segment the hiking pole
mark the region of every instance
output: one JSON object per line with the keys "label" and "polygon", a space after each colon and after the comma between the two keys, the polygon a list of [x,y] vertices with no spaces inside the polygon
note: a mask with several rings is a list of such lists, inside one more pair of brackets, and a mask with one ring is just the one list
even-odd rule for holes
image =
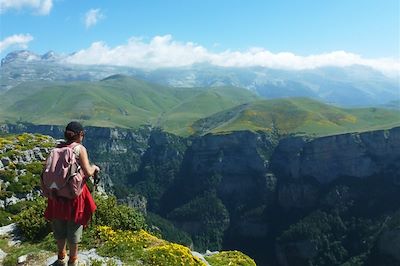
{"label": "hiking pole", "polygon": [[98,171],[95,171],[94,175],[93,176],[93,184],[94,182],[93,193],[95,194],[97,187],[97,186],[100,181],[100,179]]}
{"label": "hiking pole", "polygon": [[[95,196],[96,191],[98,183],[99,183],[100,179],[98,171],[95,171],[94,175],[93,176],[93,195]],[[96,220],[96,214],[93,214],[92,220],[91,224],[93,222],[95,225],[96,223],[95,218]]]}

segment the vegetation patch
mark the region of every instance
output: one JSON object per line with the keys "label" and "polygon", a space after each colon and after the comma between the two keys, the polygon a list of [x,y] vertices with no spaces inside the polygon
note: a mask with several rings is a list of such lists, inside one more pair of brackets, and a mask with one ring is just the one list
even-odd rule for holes
{"label": "vegetation patch", "polygon": [[239,251],[223,251],[216,254],[210,256],[206,256],[205,258],[211,265],[216,266],[223,266],[227,265],[236,266],[256,266],[256,265],[255,261],[248,256]]}

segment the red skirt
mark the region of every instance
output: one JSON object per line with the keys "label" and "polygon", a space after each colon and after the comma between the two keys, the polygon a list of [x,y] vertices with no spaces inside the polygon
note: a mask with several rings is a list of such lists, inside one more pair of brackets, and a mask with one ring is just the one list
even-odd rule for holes
{"label": "red skirt", "polygon": [[54,199],[48,198],[48,202],[47,207],[45,211],[44,216],[47,220],[51,221],[55,219],[74,221],[76,224],[80,224],[86,226],[89,222],[93,214],[96,209],[96,205],[86,184],[84,184],[81,195],[74,199]]}

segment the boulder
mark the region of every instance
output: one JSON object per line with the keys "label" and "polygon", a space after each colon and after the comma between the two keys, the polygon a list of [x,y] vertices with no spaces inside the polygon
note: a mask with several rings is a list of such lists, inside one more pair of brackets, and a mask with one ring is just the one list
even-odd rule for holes
{"label": "boulder", "polygon": [[40,148],[36,147],[33,149],[33,153],[36,160],[44,161],[46,159],[44,155],[43,157],[43,155]]}
{"label": "boulder", "polygon": [[1,162],[3,166],[4,167],[9,166],[12,161],[9,157],[3,157],[1,158]]}

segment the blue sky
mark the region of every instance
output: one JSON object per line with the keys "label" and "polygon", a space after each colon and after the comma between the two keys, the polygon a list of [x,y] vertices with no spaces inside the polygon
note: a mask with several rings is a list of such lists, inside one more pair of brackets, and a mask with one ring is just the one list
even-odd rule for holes
{"label": "blue sky", "polygon": [[[122,53],[121,46],[127,51],[136,52],[141,49],[148,49],[146,55],[157,53],[166,47],[170,53],[176,47],[179,51],[175,57],[193,57],[184,62],[213,61],[226,60],[226,56],[222,58],[214,58],[222,55],[237,56],[241,61],[234,64],[249,64],[249,60],[261,61],[260,56],[266,60],[278,54],[276,61],[286,58],[284,53],[289,53],[293,60],[308,58],[340,51],[332,56],[352,57],[361,60],[372,60],[385,58],[398,66],[400,41],[400,8],[398,0],[290,0],[273,1],[263,0],[140,0],[86,1],[60,0],[0,0],[1,16],[0,56],[3,57],[12,50],[25,48],[40,54],[53,50],[58,53],[69,53],[81,51],[81,60],[75,59],[77,63],[93,59],[93,54],[103,52],[103,57],[111,57],[118,52]],[[161,44],[153,43],[157,37],[163,38]],[[124,64],[122,59],[115,58],[116,64]],[[154,63],[166,61],[153,58]],[[134,49],[129,46],[133,41]],[[113,61],[109,58],[103,62]]]}

